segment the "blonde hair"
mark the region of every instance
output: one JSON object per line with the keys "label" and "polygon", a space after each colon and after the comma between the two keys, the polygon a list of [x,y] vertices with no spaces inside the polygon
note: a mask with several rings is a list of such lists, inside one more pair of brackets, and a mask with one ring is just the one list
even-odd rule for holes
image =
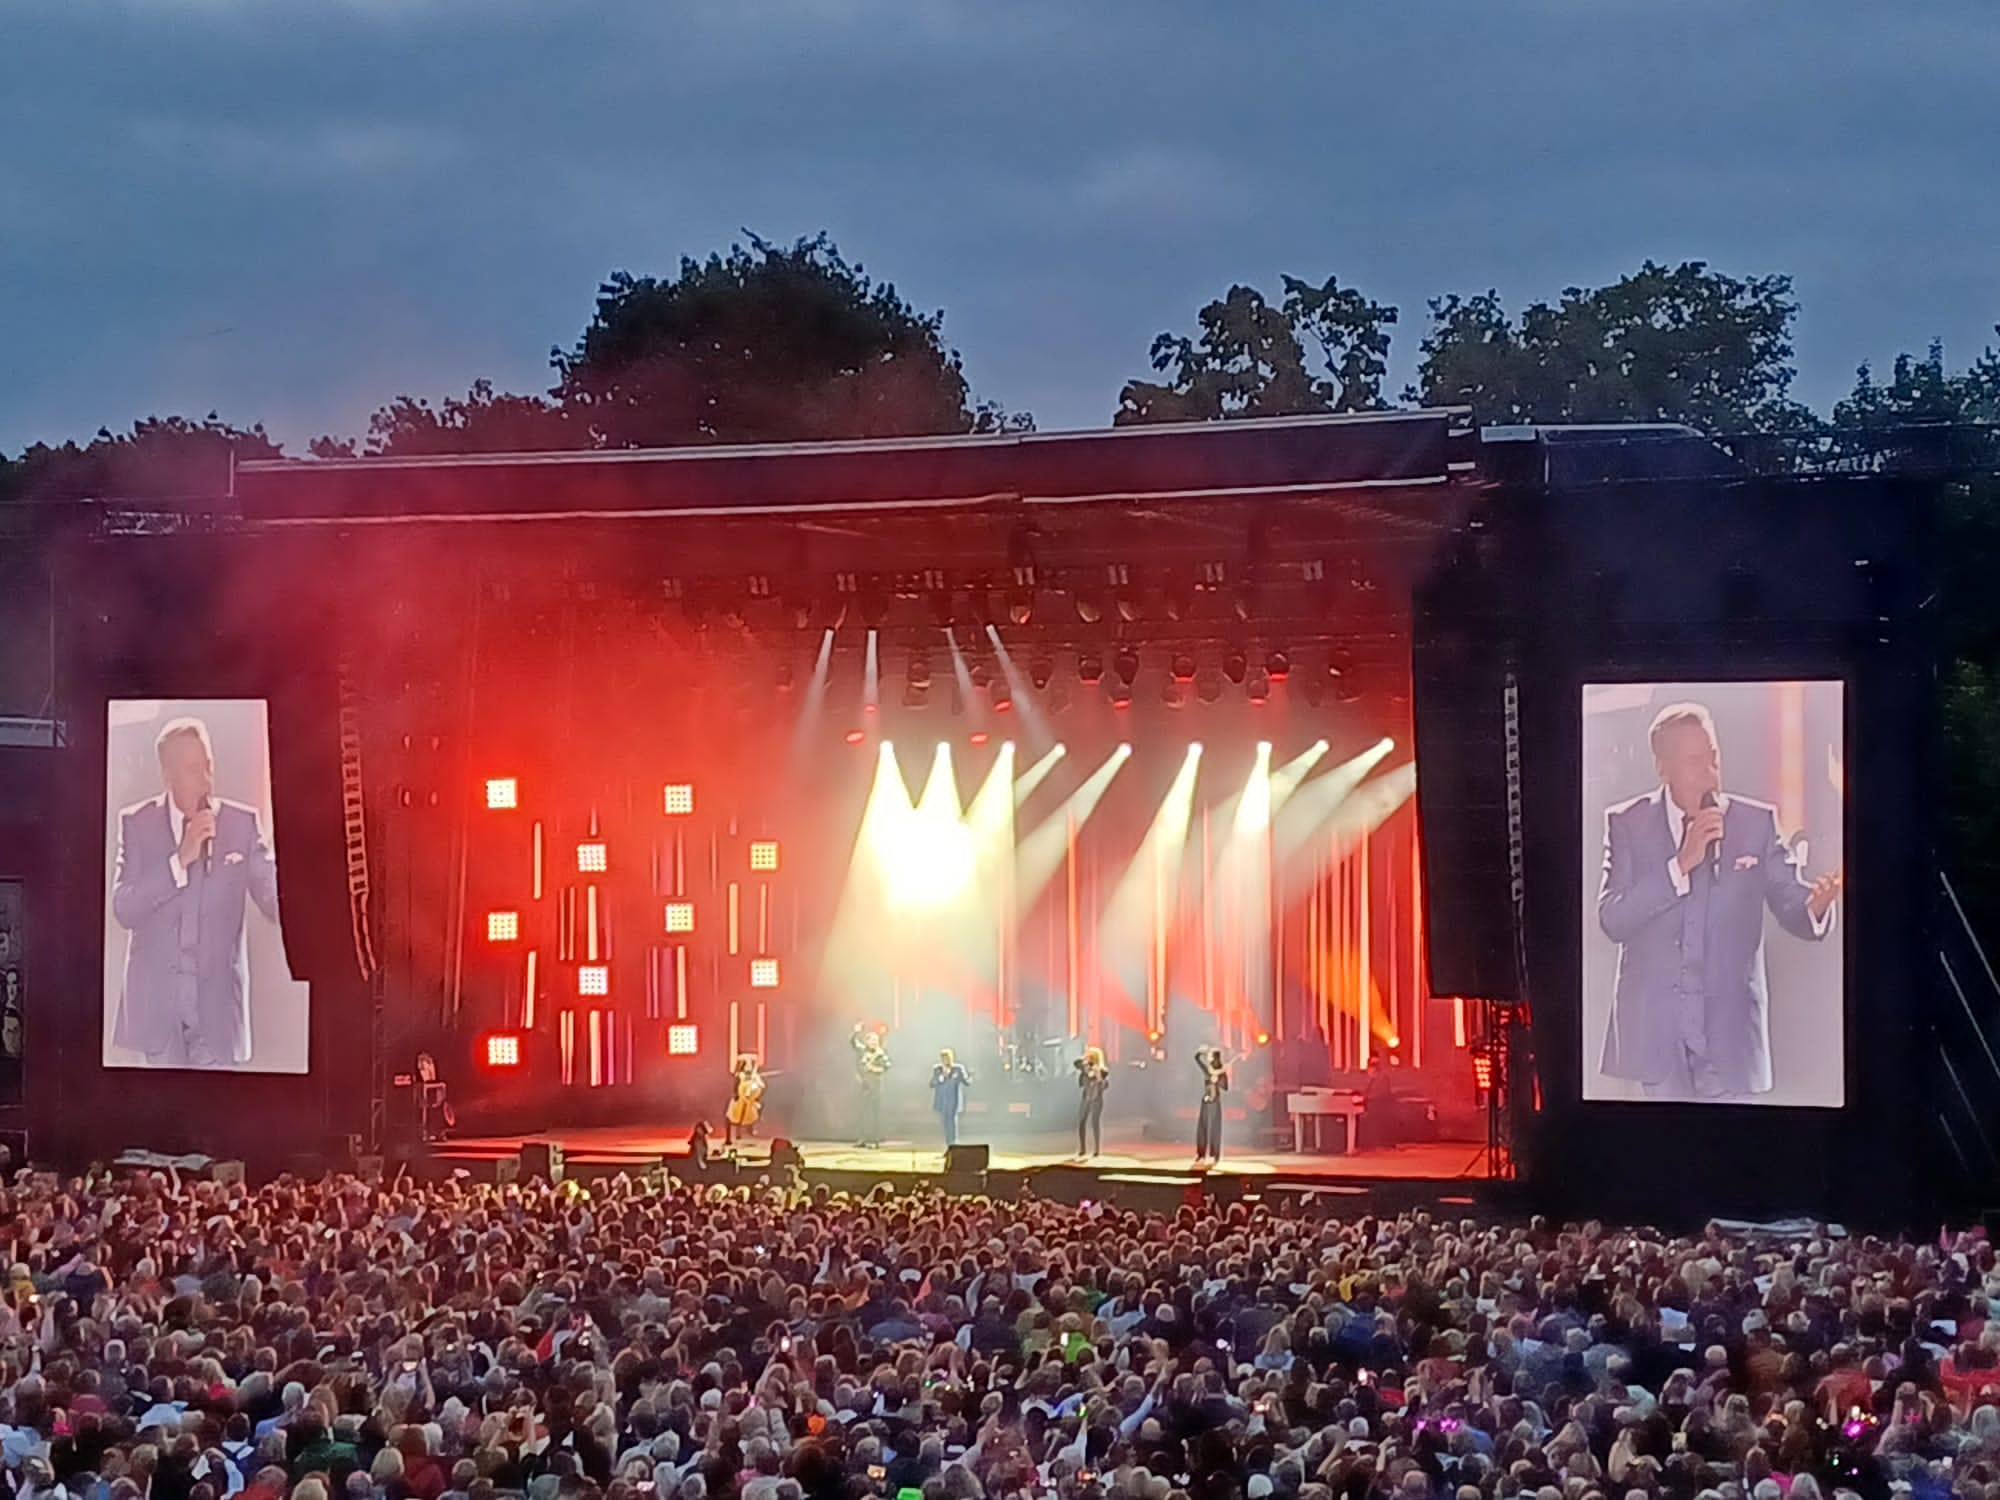
{"label": "blonde hair", "polygon": [[1103,1067],[1106,1061],[1104,1052],[1101,1047],[1093,1045],[1086,1048],[1084,1059],[1086,1063],[1096,1067]]}
{"label": "blonde hair", "polygon": [[956,1061],[953,1049],[948,1047],[940,1049],[940,1062],[945,1066],[954,1066]]}

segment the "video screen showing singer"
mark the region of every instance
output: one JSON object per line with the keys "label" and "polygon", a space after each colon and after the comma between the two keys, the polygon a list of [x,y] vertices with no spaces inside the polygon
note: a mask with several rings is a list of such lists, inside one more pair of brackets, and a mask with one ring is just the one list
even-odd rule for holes
{"label": "video screen showing singer", "polygon": [[159,1068],[233,1068],[251,1062],[252,1042],[247,917],[253,907],[267,923],[278,919],[275,863],[255,808],[215,796],[215,762],[208,726],[199,718],[181,717],[164,724],[154,744],[163,791],[118,813],[117,853],[111,900],[114,919],[128,935],[114,1034],[115,1046],[143,1056],[143,1066]]}
{"label": "video screen showing singer", "polygon": [[[1602,871],[1594,915],[1602,935],[1616,946],[1615,982],[1598,1065],[1600,1077],[1638,1085],[1638,1099],[1692,1102],[1765,1102],[1775,1086],[1766,928],[1786,942],[1820,944],[1832,934],[1844,878],[1837,867],[1809,880],[1802,867],[1803,841],[1786,838],[1775,805],[1725,788],[1721,739],[1711,710],[1699,701],[1673,701],[1651,718],[1646,741],[1657,784],[1652,790],[1612,806],[1604,816]],[[1825,1030],[1839,1048],[1839,996],[1836,988]]]}

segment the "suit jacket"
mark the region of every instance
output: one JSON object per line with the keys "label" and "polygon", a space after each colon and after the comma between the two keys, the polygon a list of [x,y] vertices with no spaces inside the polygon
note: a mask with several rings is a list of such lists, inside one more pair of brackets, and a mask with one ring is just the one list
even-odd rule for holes
{"label": "suit jacket", "polygon": [[1757,1093],[1772,1088],[1763,915],[1767,907],[1785,931],[1808,941],[1823,937],[1831,922],[1815,923],[1806,911],[1808,889],[1790,849],[1779,838],[1774,808],[1736,795],[1726,799],[1716,872],[1706,862],[1695,867],[1686,896],[1679,894],[1667,869],[1678,848],[1670,828],[1663,789],[1613,807],[1606,815],[1604,870],[1597,910],[1600,929],[1619,946],[1614,1002],[1600,1067],[1609,1076],[1656,1084],[1667,1078],[1683,1045],[1708,1062],[1728,1093]]}
{"label": "suit jacket", "polygon": [[249,901],[273,922],[277,919],[276,868],[254,808],[215,799],[217,825],[210,867],[205,873],[198,859],[186,870],[186,886],[176,885],[170,865],[176,846],[165,794],[121,811],[112,903],[115,920],[130,933],[114,1040],[119,1047],[150,1053],[167,1050],[179,1025],[191,1026],[219,1062],[245,1063],[251,1052],[245,912]]}

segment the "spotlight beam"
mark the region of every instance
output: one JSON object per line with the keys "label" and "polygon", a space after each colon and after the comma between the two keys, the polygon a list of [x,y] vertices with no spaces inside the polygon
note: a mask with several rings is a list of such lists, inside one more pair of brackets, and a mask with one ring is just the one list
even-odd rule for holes
{"label": "spotlight beam", "polygon": [[1058,743],[1047,751],[1018,777],[1014,785],[1014,800],[1017,807],[1022,806],[1054,769],[1056,765],[1066,754],[1066,746]]}
{"label": "spotlight beam", "polygon": [[1130,759],[1129,748],[1117,748],[1066,800],[1019,840],[1015,854],[1017,910],[1028,912],[1066,858],[1071,827],[1080,829],[1098,806],[1114,778]]}
{"label": "spotlight beam", "polygon": [[827,628],[823,633],[812,674],[802,698],[791,747],[791,762],[795,769],[802,761],[817,734],[828,686],[835,635],[833,628]]}
{"label": "spotlight beam", "polygon": [[1341,805],[1394,748],[1394,741],[1386,738],[1349,760],[1298,785],[1275,825],[1274,853],[1281,863],[1302,849],[1323,827]]}

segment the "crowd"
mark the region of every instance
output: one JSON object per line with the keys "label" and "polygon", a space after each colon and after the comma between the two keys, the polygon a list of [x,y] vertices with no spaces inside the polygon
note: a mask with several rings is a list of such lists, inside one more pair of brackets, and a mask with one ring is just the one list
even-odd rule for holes
{"label": "crowd", "polygon": [[1778,1238],[1498,1223],[1422,1215],[1340,1221],[1256,1205],[1158,1215],[1049,1202],[647,1183],[379,1185],[348,1178],[225,1186],[159,1174],[63,1180],[22,1173],[0,1197],[10,1273],[0,1313],[0,1466],[17,1500],[837,1500],[993,1500],[1021,1496],[1175,1500],[1868,1500],[2000,1500],[2000,1273],[1982,1236],[1884,1242],[1825,1230]]}

